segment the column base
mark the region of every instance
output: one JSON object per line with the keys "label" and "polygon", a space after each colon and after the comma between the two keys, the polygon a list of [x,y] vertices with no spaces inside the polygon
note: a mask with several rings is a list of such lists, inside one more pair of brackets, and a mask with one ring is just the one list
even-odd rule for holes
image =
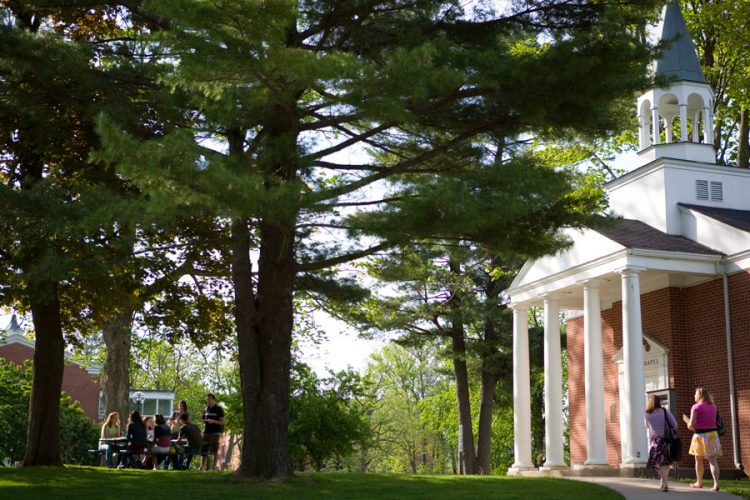
{"label": "column base", "polygon": [[514,464],[507,470],[507,475],[512,476],[522,475],[527,472],[537,471],[538,470],[535,466],[531,465]]}
{"label": "column base", "polygon": [[588,462],[588,461],[581,464],[577,464],[572,467],[575,470],[605,470],[616,469],[616,467],[608,463],[599,461],[595,462]]}
{"label": "column base", "polygon": [[565,464],[550,464],[546,463],[538,469],[541,471],[550,471],[565,470],[569,470],[569,467]]}
{"label": "column base", "polygon": [[647,463],[646,461],[636,461],[638,462],[632,461],[634,462],[625,462],[620,464],[620,468],[623,469],[632,469],[645,468]]}

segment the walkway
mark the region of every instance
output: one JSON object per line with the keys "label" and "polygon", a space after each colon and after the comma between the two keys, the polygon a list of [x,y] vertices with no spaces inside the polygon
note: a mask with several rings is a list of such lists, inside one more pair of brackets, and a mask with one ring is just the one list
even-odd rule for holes
{"label": "walkway", "polygon": [[668,493],[660,492],[658,479],[650,479],[619,477],[568,477],[568,479],[595,483],[612,489],[620,493],[628,500],[675,500],[679,499],[692,500],[735,500],[742,497],[723,492],[712,492],[710,488],[712,484],[711,480],[707,480],[708,488],[700,489],[691,489],[687,483],[670,481]]}

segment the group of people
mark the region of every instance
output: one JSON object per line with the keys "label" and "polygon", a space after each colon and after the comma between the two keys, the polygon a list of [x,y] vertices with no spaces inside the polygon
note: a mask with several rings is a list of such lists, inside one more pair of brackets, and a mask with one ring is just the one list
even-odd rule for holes
{"label": "group of people", "polygon": [[[704,388],[697,388],[694,396],[695,404],[691,407],[690,416],[683,414],[682,418],[688,429],[694,432],[690,443],[689,454],[694,456],[695,462],[696,481],[689,484],[691,488],[703,488],[704,460],[708,460],[713,481],[712,491],[719,491],[719,471],[718,458],[722,453],[717,424],[717,409],[708,391]],[[662,407],[660,397],[652,395],[649,399],[646,410],[645,423],[651,437],[647,467],[657,471],[660,478],[660,487],[663,492],[668,492],[668,473],[672,461],[666,434],[672,429],[677,429],[677,423],[670,411]]]}
{"label": "group of people", "polygon": [[[217,457],[220,439],[224,426],[224,410],[217,402],[214,394],[208,394],[206,407],[201,417],[204,427],[204,432],[192,421],[186,401],[180,401],[176,410],[167,420],[161,413],[143,418],[138,411],[133,411],[129,416],[125,434],[121,434],[120,418],[117,412],[111,412],[103,422],[100,439],[100,451],[104,453],[108,467],[141,467],[157,469],[162,462],[164,469],[188,469],[194,455],[201,455],[200,469],[205,471],[210,457],[213,468],[218,469]],[[117,442],[121,439],[127,443],[123,446]]]}

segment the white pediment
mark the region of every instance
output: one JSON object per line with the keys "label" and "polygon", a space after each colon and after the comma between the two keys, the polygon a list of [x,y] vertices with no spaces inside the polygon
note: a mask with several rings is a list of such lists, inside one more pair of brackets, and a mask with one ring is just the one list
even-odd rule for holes
{"label": "white pediment", "polygon": [[563,234],[573,242],[572,246],[553,255],[545,256],[526,263],[510,288],[511,296],[513,290],[568,271],[610,255],[624,250],[624,246],[591,229],[564,229]]}

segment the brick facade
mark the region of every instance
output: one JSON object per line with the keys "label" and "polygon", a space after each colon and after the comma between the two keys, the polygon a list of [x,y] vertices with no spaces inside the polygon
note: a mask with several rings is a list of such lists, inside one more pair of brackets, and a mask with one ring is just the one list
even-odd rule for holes
{"label": "brick facade", "polygon": [[[679,416],[690,411],[695,387],[705,386],[712,394],[727,427],[727,433],[722,439],[723,455],[719,463],[722,468],[734,468],[731,429],[731,419],[722,279],[718,279],[688,288],[667,288],[641,295],[643,334],[666,348],[668,352],[669,387],[676,390],[677,399],[676,416],[680,434],[685,444],[682,465],[690,467],[692,459],[687,452],[690,434]],[[750,308],[746,307],[750,300],[750,271],[729,276],[730,317],[733,340],[735,380],[741,462],[750,464],[750,358],[747,354],[747,346],[750,341]],[[609,463],[618,465],[621,461],[618,384],[617,366],[613,358],[622,345],[621,302],[615,302],[611,308],[602,311],[602,331],[605,389],[605,405],[607,456]],[[567,340],[569,372],[570,464],[582,464],[586,459],[583,317],[569,319],[567,323]],[[743,449],[742,443],[748,443]]]}
{"label": "brick facade", "polygon": [[[74,400],[79,402],[84,413],[93,420],[98,421],[99,401],[100,386],[98,376],[89,373],[75,363],[66,362],[63,377],[62,390]],[[25,360],[33,360],[34,349],[25,345],[14,343],[0,346],[0,357],[22,366]]]}

